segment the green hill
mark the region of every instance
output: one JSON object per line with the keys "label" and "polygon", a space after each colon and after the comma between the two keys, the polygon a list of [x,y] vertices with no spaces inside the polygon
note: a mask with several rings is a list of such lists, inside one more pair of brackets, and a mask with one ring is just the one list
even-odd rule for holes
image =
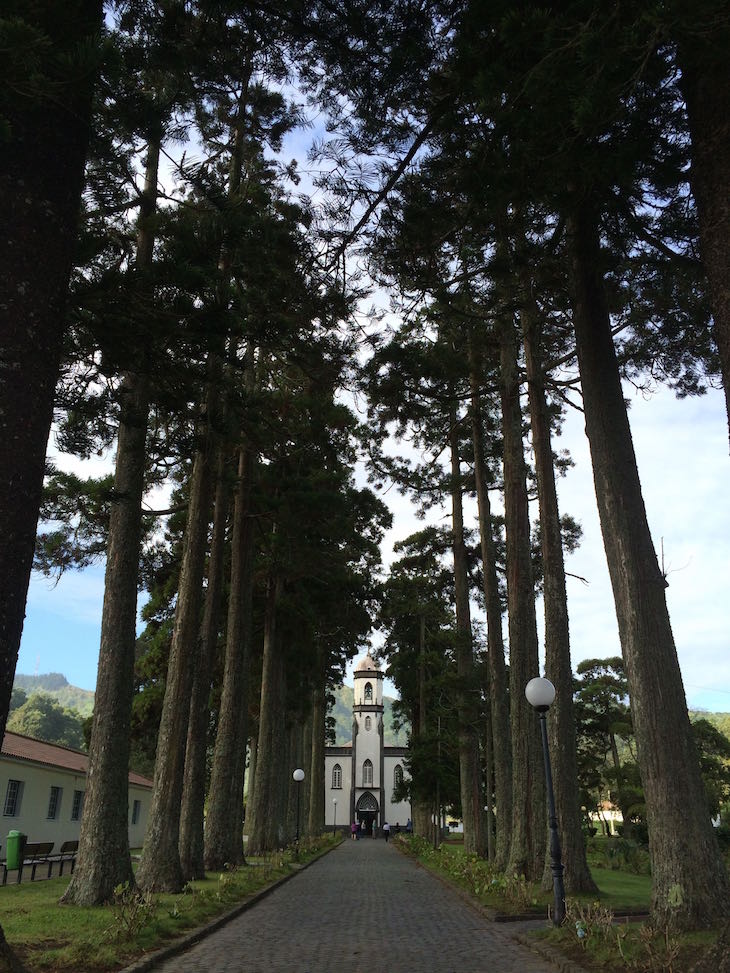
{"label": "green hill", "polygon": [[48,673],[39,675],[32,675],[16,674],[13,689],[20,689],[29,697],[36,693],[45,693],[57,700],[59,704],[65,708],[74,710],[85,718],[92,714],[94,703],[94,692],[70,685],[63,674],[57,673]]}
{"label": "green hill", "polygon": [[705,719],[713,725],[725,736],[730,740],[730,713],[713,713],[701,710],[698,711],[692,710],[689,713],[691,721],[693,722],[698,719]]}
{"label": "green hill", "polygon": [[[335,745],[343,745],[352,741],[352,708],[354,700],[354,691],[352,687],[343,684],[334,692],[335,702],[327,715],[335,719]],[[389,697],[383,697],[384,709],[384,740],[386,745],[395,746],[406,746],[408,742],[407,737],[408,728],[404,727],[397,733],[393,725],[393,704],[395,700]]]}

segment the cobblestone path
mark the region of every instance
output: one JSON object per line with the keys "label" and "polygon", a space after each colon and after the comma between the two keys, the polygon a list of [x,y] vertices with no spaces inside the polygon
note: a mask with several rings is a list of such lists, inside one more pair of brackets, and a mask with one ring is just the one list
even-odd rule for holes
{"label": "cobblestone path", "polygon": [[243,914],[186,951],[155,966],[155,973],[555,973],[550,965],[511,938],[511,934],[543,923],[494,924],[488,921],[451,890],[382,840],[363,839],[357,842],[346,841]]}

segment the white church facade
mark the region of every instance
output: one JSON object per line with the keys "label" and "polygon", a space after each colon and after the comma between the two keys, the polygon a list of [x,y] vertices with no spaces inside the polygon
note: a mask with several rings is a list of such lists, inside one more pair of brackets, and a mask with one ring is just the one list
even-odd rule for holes
{"label": "white church facade", "polygon": [[366,835],[381,834],[383,823],[388,822],[392,831],[398,826],[404,830],[412,817],[409,801],[394,801],[394,792],[398,782],[407,776],[404,761],[408,754],[407,747],[385,746],[383,719],[383,675],[369,652],[355,664],[352,743],[342,746],[325,747],[325,824],[327,829],[349,829],[354,820],[358,822]]}

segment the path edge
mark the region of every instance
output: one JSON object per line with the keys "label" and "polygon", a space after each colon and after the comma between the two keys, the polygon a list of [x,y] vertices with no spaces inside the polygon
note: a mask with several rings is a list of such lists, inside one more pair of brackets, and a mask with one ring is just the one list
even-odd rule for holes
{"label": "path edge", "polygon": [[226,912],[212,919],[207,923],[194,929],[157,950],[147,954],[121,969],[116,973],[144,973],[153,969],[157,964],[182,952],[191,946],[196,944],[254,906],[270,894],[341,845],[343,840],[336,844],[322,850],[305,863],[295,868],[288,874],[276,880],[269,885],[255,893]]}

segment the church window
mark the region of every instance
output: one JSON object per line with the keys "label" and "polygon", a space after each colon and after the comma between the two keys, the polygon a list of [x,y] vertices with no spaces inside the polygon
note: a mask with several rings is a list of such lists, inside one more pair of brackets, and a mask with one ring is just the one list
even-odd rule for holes
{"label": "church window", "polygon": [[365,730],[368,731],[371,729],[372,721],[370,716],[366,716],[365,721]]}
{"label": "church window", "polygon": [[372,702],[373,698],[373,688],[371,682],[366,682],[364,689],[364,698],[366,702]]}
{"label": "church window", "polygon": [[363,768],[363,787],[369,787],[373,786],[373,764],[369,759],[364,761]]}
{"label": "church window", "polygon": [[403,769],[400,764],[396,764],[394,771],[394,787],[398,788],[398,786],[402,784],[403,780]]}
{"label": "church window", "polygon": [[332,789],[342,789],[342,770],[340,764],[335,764],[332,770]]}

